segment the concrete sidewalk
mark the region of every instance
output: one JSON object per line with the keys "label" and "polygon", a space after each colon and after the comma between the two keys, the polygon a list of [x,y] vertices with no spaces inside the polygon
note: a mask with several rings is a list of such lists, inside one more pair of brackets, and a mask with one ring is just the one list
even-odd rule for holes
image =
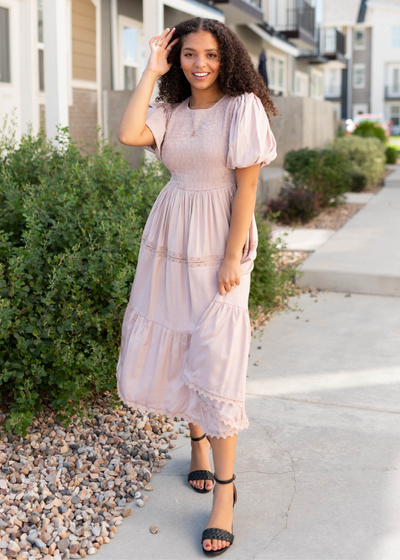
{"label": "concrete sidewalk", "polygon": [[303,276],[297,275],[296,281],[299,285],[308,286],[340,292],[348,292],[400,297],[400,166],[395,166],[394,172],[386,178],[384,188],[341,229],[307,259],[301,268]]}
{"label": "concrete sidewalk", "polygon": [[[238,497],[234,517],[235,542],[222,558],[234,560],[398,560],[400,548],[400,381],[400,298],[382,297],[321,292],[316,299],[307,294],[291,299],[304,311],[291,311],[274,318],[252,341],[248,369],[246,409],[251,427],[239,434],[236,467]],[[212,502],[212,494],[198,495],[186,483],[190,453],[190,440],[182,436],[176,442],[173,458],[158,476],[152,479],[153,492],[142,510],[132,504],[133,513],[120,526],[115,539],[96,554],[97,560],[190,560],[204,557],[200,543],[201,534],[207,522]],[[159,527],[159,533],[153,536],[148,529],[152,525]]]}

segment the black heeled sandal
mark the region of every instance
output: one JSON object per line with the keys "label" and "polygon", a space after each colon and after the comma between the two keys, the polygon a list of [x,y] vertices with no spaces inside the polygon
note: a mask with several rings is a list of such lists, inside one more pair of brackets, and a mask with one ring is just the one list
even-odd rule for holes
{"label": "black heeled sandal", "polygon": [[[222,529],[216,528],[208,528],[204,530],[202,534],[201,545],[204,553],[208,555],[217,555],[221,554],[231,547],[234,540],[233,529],[233,521],[232,526],[231,532]],[[224,540],[230,543],[230,545],[220,549],[214,550],[210,549],[208,552],[203,546],[203,541],[210,539]],[[224,484],[233,483],[233,508],[237,500],[237,493],[235,484],[233,482],[236,477],[234,473],[232,478],[228,480],[220,480],[216,477],[214,472],[214,480],[220,484]],[[215,484],[214,486],[213,492],[215,492]]]}
{"label": "black heeled sandal", "polygon": [[[212,480],[214,484],[214,475],[210,471],[206,470],[197,470],[189,473],[188,478],[189,484],[191,480]],[[201,493],[206,493],[211,492],[212,488],[206,490],[205,485],[203,489],[199,489],[191,485],[190,485],[196,492]],[[206,437],[206,432],[203,435],[197,438],[190,437],[192,441],[199,441]]]}

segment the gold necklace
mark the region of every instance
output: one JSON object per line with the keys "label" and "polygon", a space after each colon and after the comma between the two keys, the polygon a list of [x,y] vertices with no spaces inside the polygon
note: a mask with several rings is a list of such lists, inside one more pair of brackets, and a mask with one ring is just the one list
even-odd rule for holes
{"label": "gold necklace", "polygon": [[[205,114],[203,114],[199,122],[196,127],[195,129],[193,121],[193,115],[191,115],[191,118],[193,130],[192,136],[195,136],[198,128]],[[218,102],[222,97],[217,100],[212,101],[206,104],[207,105]],[[190,102],[191,98],[190,97],[188,104],[189,109],[192,113],[193,110],[190,110]]]}

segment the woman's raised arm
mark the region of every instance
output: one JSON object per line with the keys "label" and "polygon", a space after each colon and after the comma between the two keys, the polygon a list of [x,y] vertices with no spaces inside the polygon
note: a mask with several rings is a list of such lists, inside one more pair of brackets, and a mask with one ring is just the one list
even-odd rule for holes
{"label": "woman's raised arm", "polygon": [[[172,47],[178,39],[171,41],[172,35],[175,29],[170,30],[166,28],[161,35],[153,36],[149,42],[151,51],[149,60],[140,80],[131,97],[125,110],[120,123],[117,136],[118,140],[123,144],[134,146],[144,146],[154,144],[154,138],[150,129],[146,125],[146,118],[147,112],[154,86],[158,77],[166,73],[172,65],[166,61]],[[158,38],[157,45],[155,43]]]}

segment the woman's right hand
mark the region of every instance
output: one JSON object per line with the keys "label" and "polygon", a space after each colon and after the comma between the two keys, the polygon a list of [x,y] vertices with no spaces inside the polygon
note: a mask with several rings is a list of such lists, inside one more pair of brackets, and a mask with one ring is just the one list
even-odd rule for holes
{"label": "woman's right hand", "polygon": [[[170,29],[166,28],[161,35],[153,36],[149,42],[151,53],[148,62],[147,67],[149,71],[153,72],[159,76],[163,75],[168,72],[172,64],[167,62],[167,58],[172,47],[179,39],[178,37],[172,41],[170,41],[175,28]],[[157,45],[155,43],[157,39]]]}

